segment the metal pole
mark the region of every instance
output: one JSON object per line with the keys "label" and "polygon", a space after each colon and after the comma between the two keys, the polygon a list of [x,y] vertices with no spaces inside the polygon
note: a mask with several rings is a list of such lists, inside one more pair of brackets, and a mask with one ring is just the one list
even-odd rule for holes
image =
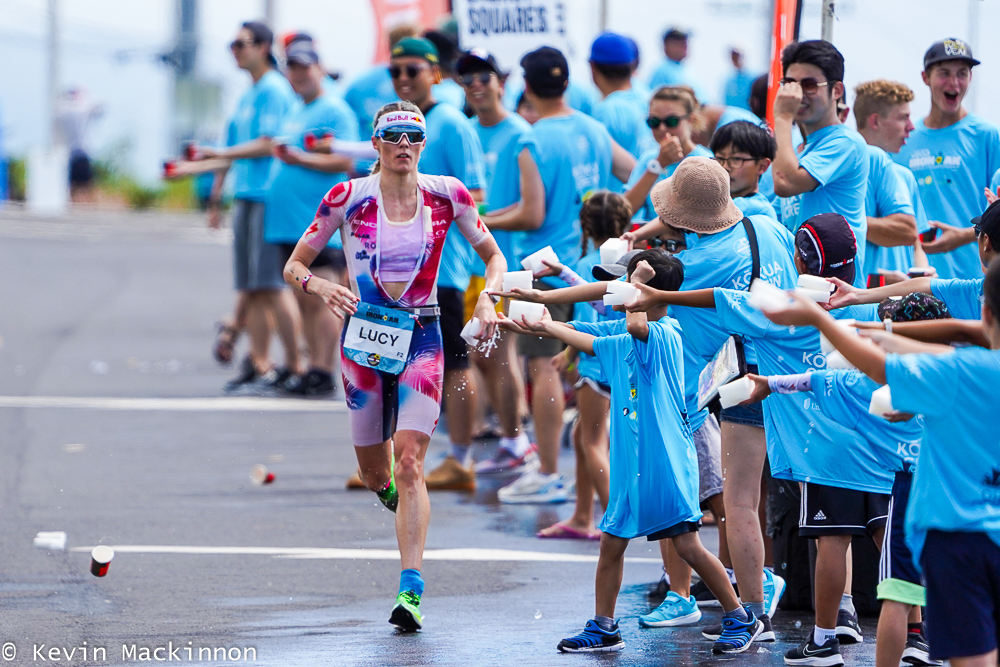
{"label": "metal pole", "polygon": [[264,5],[265,22],[273,31],[274,27],[274,0],[265,0]]}
{"label": "metal pole", "polygon": [[600,31],[603,32],[607,30],[608,20],[608,0],[600,0]]}
{"label": "metal pole", "polygon": [[[970,47],[974,50],[980,46],[979,35],[979,31],[981,0],[969,0],[968,13],[969,24],[968,33],[968,40]],[[970,86],[964,101],[965,105],[969,111],[974,112],[976,111],[977,86]]]}
{"label": "metal pole", "polygon": [[58,124],[59,86],[60,75],[59,69],[58,0],[48,0],[48,56],[49,60],[48,87],[50,122],[49,148],[53,150],[59,141]]}
{"label": "metal pole", "polygon": [[834,0],[823,0],[821,19],[821,40],[833,43],[833,26],[835,18]]}

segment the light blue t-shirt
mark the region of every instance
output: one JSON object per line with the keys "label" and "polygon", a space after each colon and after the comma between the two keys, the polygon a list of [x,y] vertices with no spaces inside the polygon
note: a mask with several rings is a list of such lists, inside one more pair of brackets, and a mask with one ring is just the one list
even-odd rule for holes
{"label": "light blue t-shirt", "polygon": [[[865,211],[867,217],[881,218],[898,213],[915,216],[915,210],[905,183],[900,177],[897,166],[887,152],[876,146],[868,145],[869,165]],[[912,261],[912,246],[883,247],[866,240],[865,261],[863,267],[864,276],[877,273],[878,268],[901,271],[905,274],[912,264],[905,261],[905,252],[908,247]],[[897,250],[904,251],[897,254]]]}
{"label": "light blue t-shirt", "polygon": [[661,86],[689,85],[694,91],[698,102],[703,105],[711,101],[701,83],[689,72],[684,64],[665,58],[656,69],[650,78],[649,83],[650,90],[654,92]]}
{"label": "light blue t-shirt", "polygon": [[[600,323],[621,319],[625,318],[625,313],[616,311],[608,307],[603,315],[587,302],[574,303],[573,320],[569,324],[578,331],[596,336],[607,335],[603,330],[593,325]],[[577,359],[577,369],[580,376],[592,379],[607,386],[608,382],[596,358],[583,352],[579,352]],[[589,282],[594,282],[592,271],[593,267],[600,263],[600,251],[596,249],[582,257],[577,266],[577,271],[579,275]]]}
{"label": "light blue t-shirt", "polygon": [[837,423],[862,435],[870,451],[887,471],[912,471],[917,459],[923,434],[923,420],[919,415],[907,421],[893,422],[869,413],[871,396],[880,386],[859,370],[827,370],[811,373],[812,397],[827,417]]}
{"label": "light blue t-shirt", "polygon": [[[857,132],[841,124],[836,124],[821,129],[808,136],[805,144],[798,156],[799,164],[819,183],[815,189],[792,197],[780,198],[780,221],[794,234],[801,224],[814,215],[831,212],[841,214],[850,225],[857,241],[856,266],[864,266],[864,244],[867,237],[867,223],[865,205],[869,167],[869,159],[866,142]],[[854,286],[865,287],[866,281],[863,271],[856,271]]]}
{"label": "light blue t-shirt", "polygon": [[451,105],[464,113],[465,101],[465,92],[461,85],[452,79],[448,78],[443,78],[441,82],[432,86],[431,93],[433,98],[437,100]]}
{"label": "light blue t-shirt", "polygon": [[[612,161],[611,137],[604,125],[579,111],[568,115],[539,120],[532,128],[530,136],[533,141],[528,147],[538,168],[545,191],[545,219],[538,229],[524,232],[515,239],[515,252],[518,266],[523,258],[547,246],[551,246],[562,264],[574,269],[581,256],[581,234],[578,213],[584,200],[591,192],[607,188],[611,177]],[[560,285],[555,279],[545,279],[549,284]]]}
{"label": "light blue t-shirt", "polygon": [[344,94],[344,99],[354,112],[358,121],[360,137],[370,137],[373,132],[373,120],[375,115],[383,105],[399,100],[394,89],[387,65],[377,65],[355,78],[347,88]]}
{"label": "light blue t-shirt", "polygon": [[[418,169],[422,174],[454,177],[461,181],[469,190],[480,189],[485,186],[483,150],[477,135],[462,112],[453,106],[438,102],[426,113],[427,139],[419,161]],[[442,253],[437,286],[465,291],[468,287],[471,275],[472,259],[475,251],[460,232],[457,225],[450,226]]]}
{"label": "light blue t-shirt", "polygon": [[[272,163],[271,179],[268,186],[265,213],[265,240],[270,243],[293,244],[297,242],[316,215],[316,210],[326,193],[336,184],[347,180],[347,174],[327,173],[299,166],[290,165],[276,159]],[[344,101],[332,95],[323,94],[308,104],[297,102],[285,119],[280,131],[282,137],[286,137],[290,146],[304,150],[304,137],[308,132],[318,137],[327,131],[343,141],[358,141],[357,119]],[[333,234],[329,246],[341,247],[340,234]]]}
{"label": "light blue t-shirt", "polygon": [[[624,188],[626,192],[634,187],[646,171],[649,161],[658,157],[659,153],[659,147],[654,145],[639,157]],[[643,221],[654,220],[658,217],[652,204],[650,196],[648,194],[644,205],[634,213],[633,219]],[[712,152],[699,144],[695,144],[693,150],[680,161],[691,156],[714,157]],[[654,184],[671,176],[681,161],[664,167],[664,172],[658,176]]]}
{"label": "light blue t-shirt", "polygon": [[923,415],[925,429],[912,486],[906,520],[906,541],[913,553],[914,564],[919,568],[922,550],[927,531],[983,532],[1000,545],[1000,438],[996,425],[996,389],[1000,384],[1000,352],[970,346],[945,355],[887,355],[885,370],[894,409]]}
{"label": "light blue t-shirt", "polygon": [[[962,228],[969,227],[971,219],[981,214],[987,206],[984,192],[1000,165],[1000,133],[996,126],[971,113],[960,121],[946,128],[928,129],[922,120],[918,121],[899,153],[894,156],[895,161],[909,168],[916,178],[921,198],[929,219]],[[941,278],[978,278],[982,271],[976,243],[969,243],[947,253],[928,254],[929,263],[936,268]]]}
{"label": "light blue t-shirt", "polygon": [[[656,147],[651,130],[646,123],[648,112],[648,102],[636,91],[630,89],[613,92],[593,106],[592,116],[606,127],[614,140],[634,157],[638,159],[646,152]],[[622,184],[615,178],[617,186],[614,191],[621,192]]]}
{"label": "light blue t-shirt", "polygon": [[984,277],[974,279],[931,279],[931,289],[932,295],[944,301],[947,306],[952,317],[957,319],[976,320],[981,319],[984,302]]}
{"label": "light blue t-shirt", "polygon": [[723,93],[724,102],[727,106],[741,108],[750,110],[749,101],[751,94],[753,81],[756,77],[742,70],[737,70],[727,79]]}
{"label": "light blue t-shirt", "polygon": [[[297,99],[286,79],[272,68],[266,73],[243,94],[230,121],[227,146],[234,146],[255,140],[263,136],[272,137],[278,136],[284,118]],[[234,160],[231,168],[234,198],[263,202],[267,194],[267,188],[273,157]]]}
{"label": "light blue t-shirt", "polygon": [[[877,493],[890,493],[894,477],[860,435],[826,416],[811,396],[799,394],[773,394],[763,402],[765,433],[772,476],[780,478]],[[715,292],[716,311],[723,330],[748,337],[754,343],[760,375],[790,375],[826,369],[826,357],[821,353],[819,331],[811,327],[785,327],[773,323],[758,310],[747,303],[748,292],[717,288]],[[832,312],[836,317],[864,320],[871,310],[846,307]],[[796,278],[785,270],[782,275],[792,279],[781,288],[794,287]]]}
{"label": "light blue t-shirt", "polygon": [[[483,127],[476,118],[469,119],[469,124],[476,133],[484,152],[485,180],[484,192],[486,211],[491,212],[517,203],[520,199],[520,172],[517,159],[520,151],[530,140],[531,125],[516,113],[510,113],[495,126]],[[515,263],[514,238],[523,232],[492,230],[493,235],[506,259],[509,271],[520,270],[520,265]],[[473,253],[473,275],[484,276],[485,266],[477,254]]]}
{"label": "light blue t-shirt", "polygon": [[[899,267],[898,270],[905,272],[914,265],[914,246],[881,247],[869,242],[866,253],[866,260],[870,265],[886,267]],[[921,202],[915,178],[908,168],[894,162],[897,176],[901,181],[910,201],[913,206],[918,234],[930,229],[926,212]],[[866,274],[876,272],[866,270]]]}
{"label": "light blue t-shirt", "polygon": [[594,352],[611,386],[610,470],[609,505],[598,528],[620,538],[633,538],[661,531],[683,522],[700,520],[698,461],[686,412],[682,342],[677,322],[668,317],[650,323],[648,339],[644,342],[626,333],[625,319],[604,323],[608,334],[593,341]]}
{"label": "light blue t-shirt", "polygon": [[766,196],[759,192],[749,195],[751,196],[735,198],[733,200],[736,206],[742,211],[745,216],[763,215],[777,221],[777,215],[775,210]]}

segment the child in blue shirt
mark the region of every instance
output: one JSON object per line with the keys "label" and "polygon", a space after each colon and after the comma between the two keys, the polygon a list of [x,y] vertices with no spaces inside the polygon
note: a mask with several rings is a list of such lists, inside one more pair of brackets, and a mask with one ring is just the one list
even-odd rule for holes
{"label": "child in blue shirt", "polygon": [[[698,499],[698,465],[686,408],[682,346],[678,322],[666,316],[666,307],[657,307],[647,313],[631,313],[623,320],[599,323],[603,335],[598,338],[547,318],[528,326],[532,331],[549,334],[580,350],[596,357],[611,386],[611,481],[608,507],[600,526],[603,533],[596,579],[596,615],[579,635],[560,641],[558,648],[562,652],[617,651],[625,646],[613,614],[620,586],[625,550],[631,538],[646,536],[649,541],[670,538],[678,553],[699,575],[723,606],[723,632],[712,648],[715,653],[744,652],[765,627],[750,611],[741,607],[722,563],[703,546],[697,533],[701,516]],[[683,281],[683,266],[678,259],[658,249],[638,253],[630,260],[627,275],[632,283],[645,282],[655,288],[676,291]]]}
{"label": "child in blue shirt", "polygon": [[880,332],[871,334],[880,346],[871,346],[840,326],[816,304],[797,297],[786,307],[765,314],[779,325],[816,327],[850,362],[876,382],[889,384],[894,409],[923,416],[925,429],[918,456],[906,519],[906,540],[913,553],[913,564],[922,570],[927,593],[928,636],[931,660],[949,659],[955,667],[994,664],[1000,631],[997,613],[1000,603],[1000,591],[995,578],[1000,565],[1000,468],[1000,449],[995,425],[996,392],[1000,379],[1000,262],[993,261],[984,279],[983,321],[991,349],[973,347],[957,349],[914,342]]}

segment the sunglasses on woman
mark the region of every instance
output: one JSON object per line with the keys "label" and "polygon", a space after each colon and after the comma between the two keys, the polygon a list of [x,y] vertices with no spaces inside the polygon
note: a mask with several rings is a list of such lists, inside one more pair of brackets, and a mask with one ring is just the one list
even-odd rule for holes
{"label": "sunglasses on woman", "polygon": [[658,128],[662,124],[669,128],[674,128],[678,126],[681,121],[689,117],[690,114],[682,116],[669,116],[662,118],[651,116],[646,119],[646,123],[648,127],[654,130]]}
{"label": "sunglasses on woman", "polygon": [[423,143],[426,137],[425,132],[419,129],[393,129],[389,128],[380,131],[377,135],[382,141],[392,144],[400,144],[404,136],[411,145]]}
{"label": "sunglasses on woman", "polygon": [[399,79],[405,71],[408,78],[413,79],[417,77],[422,70],[429,68],[429,65],[421,65],[409,64],[404,67],[397,65],[389,66],[389,72],[392,79]]}
{"label": "sunglasses on woman", "polygon": [[785,77],[780,80],[781,84],[799,83],[804,95],[815,95],[820,87],[826,86],[831,82],[827,81],[820,81],[812,77],[806,77],[800,80],[797,80],[793,78]]}
{"label": "sunglasses on woman", "polygon": [[481,71],[483,72],[465,74],[461,76],[461,84],[467,87],[471,87],[475,81],[479,81],[484,86],[489,84],[492,73],[487,71]]}

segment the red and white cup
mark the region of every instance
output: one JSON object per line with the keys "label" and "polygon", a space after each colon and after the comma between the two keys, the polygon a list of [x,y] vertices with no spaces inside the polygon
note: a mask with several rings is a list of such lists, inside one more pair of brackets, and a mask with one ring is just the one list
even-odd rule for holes
{"label": "red and white cup", "polygon": [[184,147],[184,156],[186,160],[191,161],[195,161],[200,160],[202,156],[195,143],[193,142],[187,142]]}
{"label": "red and white cup", "polygon": [[273,483],[275,476],[273,472],[268,471],[264,465],[260,464],[255,464],[251,470],[250,477],[253,482],[258,485],[265,485]]}
{"label": "red and white cup", "polygon": [[163,174],[164,178],[172,178],[176,176],[176,172],[177,166],[174,161],[170,160],[171,161],[164,161],[163,166]]}
{"label": "red and white cup", "polygon": [[305,134],[303,138],[303,143],[305,150],[311,152],[315,149],[317,142],[317,138],[314,134],[310,132]]}
{"label": "red and white cup", "polygon": [[107,573],[111,562],[114,557],[114,550],[110,547],[103,545],[95,547],[92,551],[92,560],[90,570],[93,575],[97,577],[104,577]]}

